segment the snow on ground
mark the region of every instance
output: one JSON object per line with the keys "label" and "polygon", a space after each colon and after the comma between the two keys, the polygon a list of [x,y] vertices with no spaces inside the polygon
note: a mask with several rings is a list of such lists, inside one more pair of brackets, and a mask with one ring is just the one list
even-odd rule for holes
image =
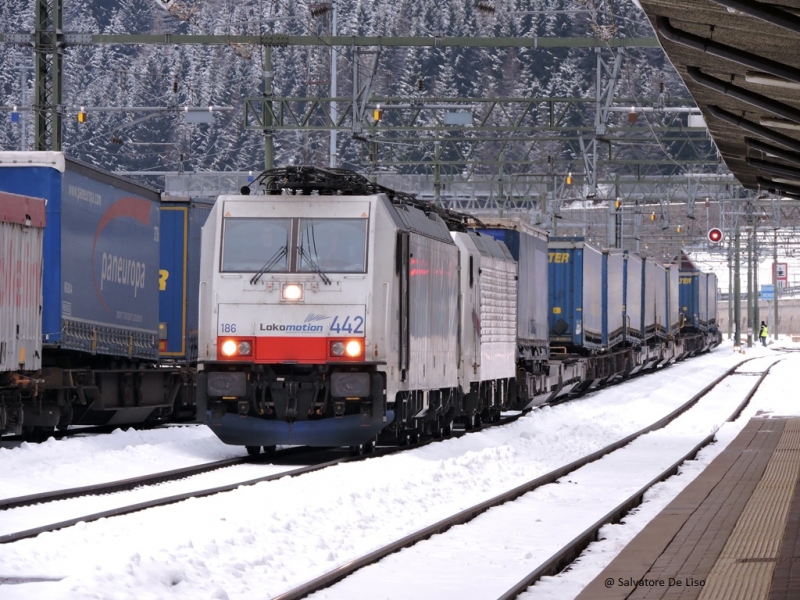
{"label": "snow on ground", "polygon": [[246,455],[245,448],[225,445],[205,426],[184,426],[149,430],[119,429],[109,434],[74,437],[60,440],[52,438],[41,444],[23,443],[17,448],[0,448],[0,499],[22,496],[36,493],[118,480]]}
{"label": "snow on ground", "polygon": [[[290,480],[275,481],[126,516],[89,523],[0,547],[0,580],[4,577],[65,577],[64,581],[1,586],[3,598],[269,598],[380,546],[540,475],[639,429],[671,411],[737,362],[772,351],[754,347],[747,356],[733,354],[729,343],[714,352],[562,405],[535,411],[512,424],[387,457],[338,466]],[[68,439],[0,451],[0,475],[4,497],[119,478],[243,454],[242,450],[222,445],[204,428],[123,433],[84,439]],[[581,588],[613,551],[594,549],[569,573],[540,584],[546,597],[563,598]],[[783,395],[777,368],[756,397],[762,410],[798,415],[792,404],[768,397],[766,390]],[[725,425],[718,448],[736,436]],[[735,424],[741,428],[753,411],[752,407]],[[797,370],[800,354],[787,357]],[[437,597],[435,580],[430,582],[430,597]],[[607,544],[618,536],[603,530]],[[59,484],[44,488],[46,481],[56,478]],[[792,368],[780,370],[786,379]],[[72,444],[92,444],[73,450]],[[644,515],[652,500],[638,512]],[[541,596],[537,585],[531,597]]]}
{"label": "snow on ground", "polygon": [[[640,437],[625,447],[566,475],[555,484],[542,487],[514,501],[491,509],[468,524],[456,527],[360,571],[334,586],[310,597],[315,600],[329,599],[368,600],[383,596],[394,599],[421,598],[431,595],[430,581],[436,581],[436,592],[442,598],[498,598],[539,565],[660,475],[663,470],[675,464],[727,418],[758,382],[756,378],[746,374],[727,380],[700,400],[697,405],[665,427]],[[774,357],[760,359],[766,367]],[[480,572],[480,577],[471,577],[474,572]]]}

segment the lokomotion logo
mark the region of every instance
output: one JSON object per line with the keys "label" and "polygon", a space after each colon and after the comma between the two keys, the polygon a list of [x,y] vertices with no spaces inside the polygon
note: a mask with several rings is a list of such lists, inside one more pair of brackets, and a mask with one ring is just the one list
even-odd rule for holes
{"label": "lokomotion logo", "polygon": [[[137,298],[138,290],[145,288],[146,274],[146,264],[133,258],[116,255],[108,252],[103,252],[99,258],[100,266],[100,282],[97,281],[97,272],[93,268],[93,276],[96,293],[107,312],[112,313],[103,296],[103,292],[109,283],[130,287],[133,292],[133,296]],[[140,198],[128,197],[119,200],[110,206],[101,219],[96,230],[92,250],[92,265],[96,264],[95,252],[100,237],[103,231],[111,222],[121,218],[131,218],[145,226],[149,225],[153,203]]]}
{"label": "lokomotion logo", "polygon": [[260,323],[260,331],[273,331],[301,333],[320,332],[324,331],[324,327],[314,323],[330,319],[329,316],[322,315],[313,313],[309,313],[302,324],[278,324],[272,323],[270,324]]}

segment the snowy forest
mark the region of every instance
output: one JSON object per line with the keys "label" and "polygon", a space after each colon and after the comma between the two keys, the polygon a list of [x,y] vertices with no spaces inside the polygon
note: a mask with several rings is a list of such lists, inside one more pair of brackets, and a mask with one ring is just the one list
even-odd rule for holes
{"label": "snowy forest", "polygon": [[[260,46],[142,45],[101,45],[69,45],[64,54],[64,152],[109,170],[202,171],[261,170],[264,165],[264,133],[244,129],[244,99],[264,94],[264,54]],[[645,15],[633,0],[372,0],[336,0],[339,36],[592,37],[599,26],[613,27],[615,37],[650,37],[654,35]],[[592,48],[525,48],[383,47],[372,87],[373,96],[414,100],[458,98],[595,98],[596,54]],[[300,0],[207,0],[162,2],[155,0],[64,0],[63,31],[105,34],[283,34],[299,36],[329,36],[331,24],[330,4]],[[276,98],[329,98],[331,47],[323,45],[274,47],[272,51],[273,93]],[[684,87],[660,48],[627,48],[615,95],[650,107],[660,98],[689,98]],[[4,44],[0,59],[0,106],[30,106],[33,95],[33,50],[27,46]],[[328,164],[328,131],[275,131],[275,164]],[[0,28],[4,34],[34,31],[34,0],[0,0]],[[0,135],[0,148],[7,150],[33,148],[32,114],[24,111],[20,120],[12,121],[5,110]],[[363,170],[368,162],[369,143],[344,130],[338,134],[338,164]],[[337,97],[352,96],[353,48],[337,47],[335,52],[338,76]],[[528,161],[575,160],[575,147],[552,140],[524,155]],[[212,124],[185,123],[176,106],[233,106],[233,111],[216,113]],[[594,131],[593,108],[564,105],[562,124]],[[419,163],[384,168],[401,172],[424,170],[431,156],[423,143],[414,155]],[[525,115],[503,117],[522,126],[545,125],[549,115],[537,110]],[[97,107],[164,107],[164,112],[99,111]],[[413,135],[423,139],[437,134],[429,130],[403,134],[397,145],[414,146]],[[662,157],[669,147],[631,149],[638,156]],[[76,114],[80,107],[94,107],[85,123],[77,123]],[[485,144],[473,158],[498,152],[498,145]],[[462,145],[469,151],[470,142],[462,140],[480,133],[461,130]],[[435,122],[435,113],[422,113],[417,122]],[[505,146],[507,156],[523,151]],[[603,13],[585,9],[605,5]],[[624,124],[627,114],[612,117]]]}

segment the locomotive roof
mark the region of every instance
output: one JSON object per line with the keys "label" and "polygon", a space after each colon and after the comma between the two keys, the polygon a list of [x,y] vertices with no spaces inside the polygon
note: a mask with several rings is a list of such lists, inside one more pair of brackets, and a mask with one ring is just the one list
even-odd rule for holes
{"label": "locomotive roof", "polygon": [[248,195],[252,186],[261,186],[267,194],[276,195],[286,192],[292,195],[350,195],[365,196],[385,194],[393,205],[411,207],[425,213],[435,213],[451,231],[466,231],[468,224],[479,221],[470,215],[451,210],[417,198],[414,194],[397,191],[373,182],[352,170],[307,166],[288,166],[264,171],[257,176],[250,185],[242,188],[242,194]]}

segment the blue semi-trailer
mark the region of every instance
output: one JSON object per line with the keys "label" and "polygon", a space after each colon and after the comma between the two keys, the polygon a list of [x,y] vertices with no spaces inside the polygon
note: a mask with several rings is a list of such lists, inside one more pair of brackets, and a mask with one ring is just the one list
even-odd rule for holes
{"label": "blue semi-trailer", "polygon": [[[160,194],[155,190],[72,159],[59,152],[0,152],[0,191],[42,198],[46,201],[46,223],[43,245],[41,327],[42,340],[41,383],[24,394],[35,394],[37,399],[26,408],[21,432],[31,439],[41,438],[57,426],[76,424],[124,424],[159,420],[172,415],[175,401],[192,401],[185,388],[191,384],[184,373],[159,367]],[[3,405],[12,401],[10,392],[0,396]]]}
{"label": "blue semi-trailer", "polygon": [[200,272],[200,248],[201,230],[213,205],[213,200],[198,198],[183,198],[166,196],[162,199],[160,214],[160,266],[158,274],[159,297],[158,322],[159,352],[162,362],[193,364],[197,359],[198,295]]}

